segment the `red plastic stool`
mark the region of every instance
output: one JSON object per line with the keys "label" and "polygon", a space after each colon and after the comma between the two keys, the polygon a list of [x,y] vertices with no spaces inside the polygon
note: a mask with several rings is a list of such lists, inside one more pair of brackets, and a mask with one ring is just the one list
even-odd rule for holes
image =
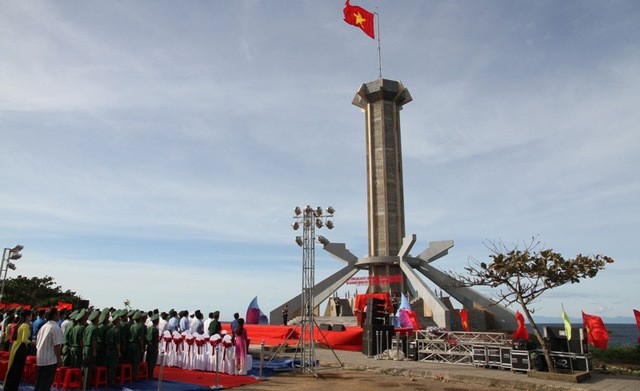
{"label": "red plastic stool", "polygon": [[35,384],[37,373],[37,365],[35,362],[31,362],[28,360],[25,364],[23,371],[22,380],[26,382],[31,384]]}
{"label": "red plastic stool", "polygon": [[53,384],[51,385],[55,388],[59,388],[60,390],[63,386],[66,372],[69,367],[62,366],[62,367],[57,368],[56,371]]}
{"label": "red plastic stool", "polygon": [[120,385],[121,385],[126,382],[131,383],[132,381],[132,368],[130,363],[123,363],[118,365],[116,375],[116,379]]}
{"label": "red plastic stool", "polygon": [[71,388],[82,388],[82,372],[80,368],[68,368],[65,373],[64,380],[62,386],[62,390],[67,390]]}
{"label": "red plastic stool", "polygon": [[94,367],[92,383],[94,388],[98,388],[103,385],[107,387],[107,370],[106,366],[97,366],[95,367]]}
{"label": "red plastic stool", "polygon": [[138,372],[138,380],[143,380],[141,379],[148,380],[148,365],[146,361],[142,361],[139,363]]}
{"label": "red plastic stool", "polygon": [[0,359],[0,379],[4,379],[6,375],[6,373],[8,369],[8,360]]}

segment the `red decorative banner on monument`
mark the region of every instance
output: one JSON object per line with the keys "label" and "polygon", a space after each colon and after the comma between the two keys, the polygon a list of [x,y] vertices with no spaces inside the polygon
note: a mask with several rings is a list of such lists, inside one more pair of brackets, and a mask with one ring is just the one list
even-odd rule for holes
{"label": "red decorative banner on monument", "polygon": [[404,280],[402,275],[381,275],[379,276],[371,276],[357,277],[353,277],[347,280],[346,284],[351,285],[359,285],[357,286],[370,285],[378,286],[381,285],[386,285],[394,283],[400,283]]}

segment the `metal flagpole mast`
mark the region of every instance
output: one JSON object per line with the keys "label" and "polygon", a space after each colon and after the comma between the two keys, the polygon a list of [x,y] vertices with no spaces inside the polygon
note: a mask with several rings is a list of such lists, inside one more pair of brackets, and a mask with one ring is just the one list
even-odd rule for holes
{"label": "metal flagpole mast", "polygon": [[376,31],[377,39],[378,62],[379,74],[379,78],[382,79],[381,62],[381,46],[380,31],[379,14],[376,12],[374,12],[374,16],[375,14],[377,21],[376,19],[377,33]]}

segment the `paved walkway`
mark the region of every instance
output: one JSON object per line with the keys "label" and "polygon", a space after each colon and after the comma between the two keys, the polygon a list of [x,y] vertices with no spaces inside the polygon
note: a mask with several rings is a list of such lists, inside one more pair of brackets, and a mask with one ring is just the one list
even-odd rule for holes
{"label": "paved walkway", "polygon": [[640,377],[592,373],[590,378],[580,383],[573,383],[532,378],[525,373],[496,369],[477,367],[470,365],[461,365],[433,362],[425,362],[369,358],[360,352],[340,351],[315,347],[316,356],[320,363],[321,368],[339,367],[341,361],[345,369],[357,371],[374,371],[391,375],[419,378],[426,378],[484,385],[506,389],[540,391],[577,391],[581,390],[624,391],[640,391]]}

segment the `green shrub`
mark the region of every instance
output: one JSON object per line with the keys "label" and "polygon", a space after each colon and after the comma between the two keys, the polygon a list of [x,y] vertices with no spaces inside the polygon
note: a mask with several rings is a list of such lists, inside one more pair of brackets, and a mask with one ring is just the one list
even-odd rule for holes
{"label": "green shrub", "polygon": [[599,349],[594,347],[590,347],[590,351],[593,358],[601,360],[606,363],[612,364],[619,363],[640,363],[640,346],[617,346],[615,347],[611,347],[605,350]]}

